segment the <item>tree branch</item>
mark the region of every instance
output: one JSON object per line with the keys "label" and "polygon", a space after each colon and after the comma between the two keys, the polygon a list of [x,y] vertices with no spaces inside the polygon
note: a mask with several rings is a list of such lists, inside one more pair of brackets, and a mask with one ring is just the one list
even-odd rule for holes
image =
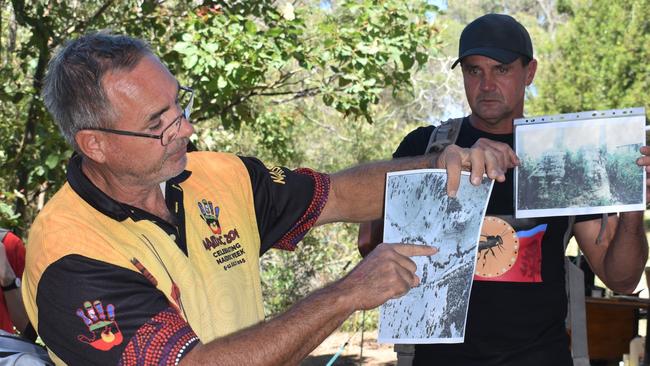
{"label": "tree branch", "polygon": [[272,101],[272,103],[276,105],[285,103],[293,101],[299,99],[307,97],[311,97],[319,94],[321,89],[317,87],[313,87],[315,88],[310,88],[299,92],[289,93],[275,93],[259,94],[264,95],[270,96],[277,95],[275,96],[281,95],[294,94],[293,96],[287,99],[279,100]]}
{"label": "tree branch", "polygon": [[346,142],[353,142],[354,140],[350,138],[341,135],[333,126],[327,125],[316,120],[307,115],[305,112],[300,109],[297,109],[297,112],[306,119],[320,127],[332,133],[333,134],[339,139]]}
{"label": "tree branch", "polygon": [[[82,20],[75,25],[70,26],[62,33],[66,35],[74,32],[83,33],[87,27],[91,25],[98,20],[101,16],[114,2],[114,0],[107,0],[92,16],[85,20]],[[55,41],[57,42],[53,42],[53,47],[59,44],[60,40]]]}

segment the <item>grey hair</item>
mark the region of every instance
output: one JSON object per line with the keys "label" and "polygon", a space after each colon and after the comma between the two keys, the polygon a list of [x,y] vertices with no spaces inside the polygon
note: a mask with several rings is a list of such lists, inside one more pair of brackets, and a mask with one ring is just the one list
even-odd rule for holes
{"label": "grey hair", "polygon": [[132,70],[144,56],[152,53],[147,43],[141,40],[122,35],[113,35],[107,32],[99,32],[86,35],[66,43],[49,62],[42,93],[44,103],[66,140],[76,151],[81,152],[74,138],[78,131],[85,128],[107,127],[116,117],[102,84],[103,77],[110,72]]}

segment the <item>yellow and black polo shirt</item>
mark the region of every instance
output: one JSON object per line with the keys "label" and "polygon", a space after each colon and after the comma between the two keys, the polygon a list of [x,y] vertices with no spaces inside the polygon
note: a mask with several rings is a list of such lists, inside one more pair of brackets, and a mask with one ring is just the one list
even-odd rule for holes
{"label": "yellow and black polo shirt", "polygon": [[329,185],[329,177],[304,168],[294,171],[277,167],[268,169],[257,159],[212,152],[189,152],[187,171],[166,182],[164,189],[167,206],[176,217],[177,227],[142,210],[113,200],[93,185],[81,171],[81,156],[73,156],[68,167],[68,181],[47,204],[31,227],[23,284],[23,295],[28,315],[57,362],[73,365],[111,364],[130,365],[156,364],[175,365],[198,341],[205,343],[261,321],[264,317],[259,272],[259,256],[272,247],[292,249],[313,225],[327,200]]}

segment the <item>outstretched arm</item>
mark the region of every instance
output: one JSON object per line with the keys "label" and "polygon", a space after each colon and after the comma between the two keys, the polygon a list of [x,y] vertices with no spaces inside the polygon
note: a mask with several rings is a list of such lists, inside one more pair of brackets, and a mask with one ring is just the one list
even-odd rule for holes
{"label": "outstretched arm", "polygon": [[[607,223],[607,228],[600,244],[596,243],[601,223],[599,219],[576,224],[574,228],[575,237],[581,249],[585,254],[595,274],[611,289],[620,293],[632,293],[636,287],[639,281],[648,257],[648,245],[643,220],[643,211],[625,212],[618,216],[610,216]],[[646,200],[650,199],[648,192],[650,185],[648,174],[650,170],[650,147],[644,145],[640,150],[642,156],[637,159],[637,165],[643,167],[646,172]]]}
{"label": "outstretched arm", "polygon": [[[437,157],[438,167],[447,169],[448,175],[448,193],[453,196],[458,189],[461,170],[472,170],[470,178],[473,184],[480,184],[483,172],[487,172],[487,176],[500,182],[505,182],[505,172],[519,163],[518,158],[510,146],[504,143],[483,138],[479,138],[471,149],[463,149],[455,145],[450,145]],[[361,255],[365,256],[381,242],[383,229],[383,222],[379,219],[360,224],[358,245]],[[379,210],[383,205],[383,197],[380,197],[373,202],[380,205]],[[401,144],[408,143],[406,138]],[[400,153],[399,148],[396,154]]]}
{"label": "outstretched arm", "polygon": [[636,287],[639,281],[648,257],[648,246],[643,223],[643,212],[626,212],[616,216],[610,216],[606,224],[606,230],[600,243],[596,243],[601,225],[601,219],[592,220],[574,224],[574,234],[579,245],[586,257],[594,273],[602,280],[604,284],[615,292],[624,293],[632,293]]}
{"label": "outstretched arm", "polygon": [[484,172],[490,178],[501,182],[505,181],[505,172],[517,164],[518,160],[510,148],[502,152],[497,151],[492,144],[474,145],[470,148],[461,148],[455,145],[449,145],[439,154],[431,154],[422,156],[403,158],[360,165],[331,175],[330,190],[329,198],[318,220],[316,225],[339,221],[358,222],[373,220],[379,218],[382,212],[385,177],[387,172],[415,169],[432,168],[446,169],[448,174],[447,191],[450,196],[455,196],[460,183],[461,170],[471,170],[470,180],[472,184],[479,185]]}
{"label": "outstretched arm", "polygon": [[374,308],[392,298],[397,298],[419,284],[419,280],[414,273],[417,265],[408,257],[416,255],[433,255],[437,249],[426,246],[400,244],[394,245],[382,244],[373,253],[363,260],[345,277],[329,286],[315,292],[292,307],[288,311],[269,321],[256,325],[206,344],[196,346],[182,360],[181,365],[216,364],[225,366],[232,365],[297,365],[347,318],[354,311]]}
{"label": "outstretched arm", "polygon": [[[169,298],[152,284],[156,279],[141,262],[136,260],[137,271],[77,255],[66,256],[49,265],[38,282],[34,282],[28,271],[25,280],[25,292],[29,310],[39,310],[30,313],[42,339],[51,351],[66,364],[98,365],[143,363],[174,364],[180,360],[184,365],[295,365],[319,344],[355,310],[373,308],[391,298],[400,296],[420,282],[415,275],[416,265],[409,257],[416,255],[433,255],[436,248],[418,245],[395,244],[381,246],[361,262],[345,277],[305,298],[283,314],[222,337],[201,341],[195,330],[184,317],[185,310],[180,299]],[[228,324],[218,322],[201,324],[200,320],[192,326],[232,329]],[[222,309],[215,303],[219,310],[238,313],[239,308]],[[227,303],[236,306],[255,305],[237,302]],[[224,322],[232,318],[226,314]]]}

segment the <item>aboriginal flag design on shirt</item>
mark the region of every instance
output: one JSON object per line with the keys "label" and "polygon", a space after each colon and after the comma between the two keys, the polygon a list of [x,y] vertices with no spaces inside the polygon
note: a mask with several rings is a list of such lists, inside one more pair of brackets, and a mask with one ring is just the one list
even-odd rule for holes
{"label": "aboriginal flag design on shirt", "polygon": [[518,230],[511,224],[514,220],[505,217],[485,216],[480,236],[476,267],[474,279],[480,281],[523,282],[533,283],[542,282],[541,270],[542,262],[542,241],[547,228],[547,224],[536,225],[531,228],[522,228]]}

